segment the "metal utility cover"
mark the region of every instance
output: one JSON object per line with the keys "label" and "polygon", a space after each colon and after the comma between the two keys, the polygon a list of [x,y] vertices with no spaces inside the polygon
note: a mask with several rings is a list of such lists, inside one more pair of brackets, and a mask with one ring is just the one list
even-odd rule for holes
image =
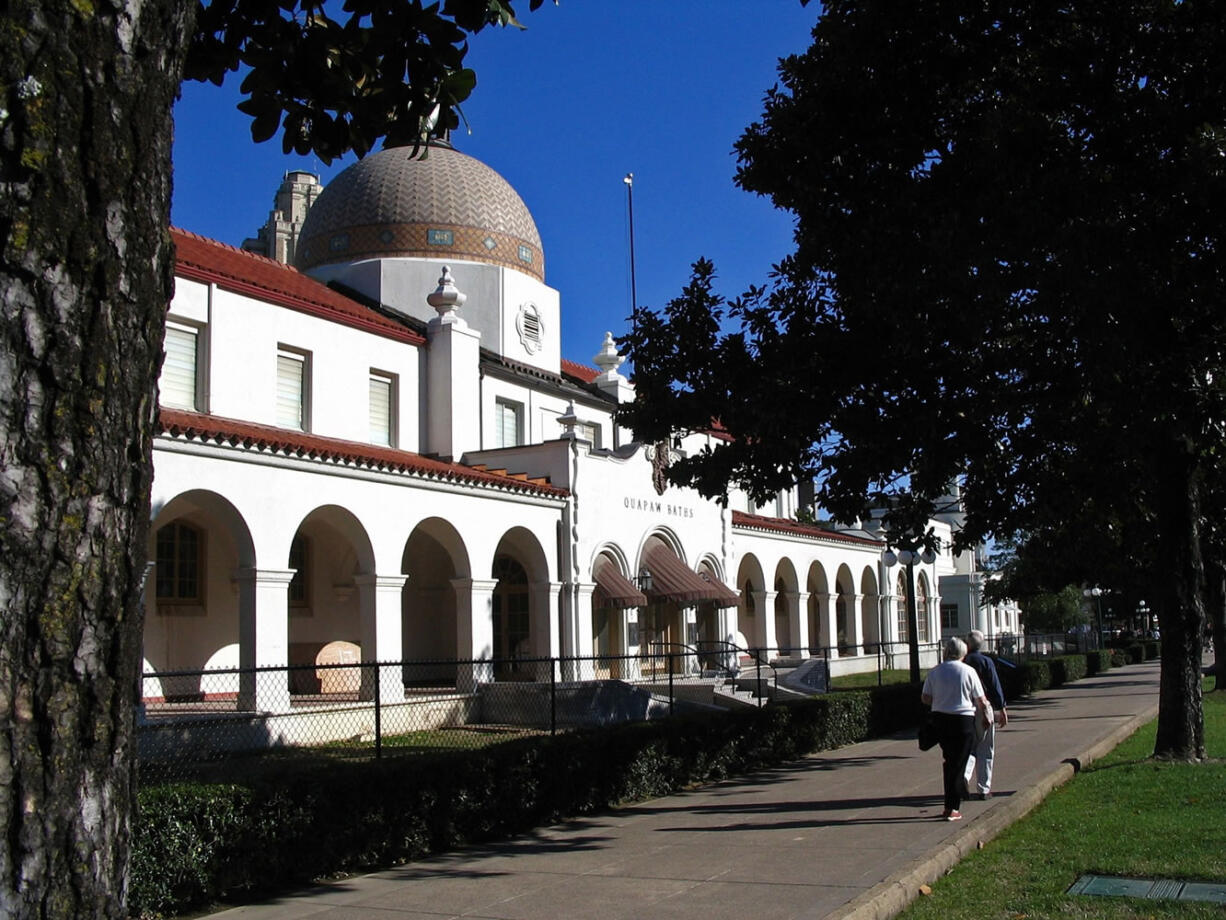
{"label": "metal utility cover", "polygon": [[1226,882],[1186,882],[1177,880],[1145,879],[1089,875],[1082,875],[1068,890],[1068,894],[1132,897],[1146,899],[1168,899],[1226,904]]}

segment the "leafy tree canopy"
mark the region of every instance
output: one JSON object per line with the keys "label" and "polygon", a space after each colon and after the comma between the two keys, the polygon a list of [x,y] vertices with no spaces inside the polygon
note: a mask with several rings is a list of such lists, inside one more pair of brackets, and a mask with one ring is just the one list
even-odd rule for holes
{"label": "leafy tree canopy", "polygon": [[[468,37],[489,25],[518,25],[511,0],[443,0],[442,4],[420,0],[347,0],[341,5],[320,0],[213,0],[199,4],[184,78],[221,84],[227,73],[243,70],[241,110],[251,116],[254,141],[268,140],[281,128],[284,152],[315,153],[326,162],[351,150],[362,157],[380,137],[390,146],[420,143],[434,131],[453,130],[459,123],[458,107],[476,86],[476,74],[464,65]],[[527,0],[530,11],[538,9],[545,0]]]}
{"label": "leafy tree canopy", "polygon": [[1226,417],[1226,241],[1221,220],[1226,192],[1226,9],[1211,0],[1077,0],[1051,5],[1002,0],[927,0],[902,6],[882,0],[826,2],[809,50],[780,62],[780,83],[766,93],[764,116],[740,138],[738,183],[796,215],[795,252],[781,261],[769,283],[726,303],[714,288],[714,266],[699,262],[689,287],[662,311],[640,311],[629,342],[639,398],[622,416],[641,440],[658,441],[677,429],[705,429],[716,418],[733,438],[674,465],[669,479],[718,496],[733,479],[760,496],[812,476],[820,504],[842,522],[884,507],[886,532],[900,545],[928,537],[927,522],[954,480],[960,483],[967,516],[957,541],[964,547],[998,534],[1059,532],[1065,519],[1148,527],[1146,568],[1163,628],[1163,672],[1156,754],[1186,759],[1204,756],[1199,670],[1203,616],[1202,505],[1219,461]]}
{"label": "leafy tree canopy", "polygon": [[1027,633],[1052,633],[1063,632],[1090,622],[1090,615],[1083,601],[1082,590],[1075,585],[1069,585],[1055,592],[1042,592],[1020,600],[1022,616]]}
{"label": "leafy tree canopy", "polygon": [[828,2],[808,51],[780,62],[780,84],[766,94],[764,117],[741,137],[739,183],[796,214],[796,252],[781,262],[770,284],[727,303],[714,291],[714,266],[701,261],[688,288],[662,312],[642,311],[630,339],[640,397],[626,417],[644,441],[718,420],[736,440],[676,466],[673,477],[715,495],[730,478],[766,493],[798,477],[816,476],[821,503],[845,521],[887,504],[895,532],[916,533],[953,477],[961,477],[969,514],[964,540],[1042,527],[1091,501],[1103,515],[1150,492],[1162,474],[1178,467],[1181,484],[1222,436],[1222,207],[1226,193],[1226,78],[1221,7],[1203,0],[1050,4],[933,0],[903,8],[885,3]]}

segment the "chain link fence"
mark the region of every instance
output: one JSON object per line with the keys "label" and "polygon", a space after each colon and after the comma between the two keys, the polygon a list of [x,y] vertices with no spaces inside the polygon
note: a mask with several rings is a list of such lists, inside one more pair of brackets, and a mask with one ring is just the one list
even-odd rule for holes
{"label": "chain link fence", "polygon": [[[180,780],[227,781],[259,771],[276,771],[288,760],[321,762],[416,755],[475,748],[535,734],[666,717],[674,713],[716,708],[759,707],[779,696],[821,692],[855,677],[858,684],[884,682],[888,673],[909,669],[910,648],[907,642],[887,642],[799,651],[747,649],[710,641],[694,647],[654,645],[636,655],[541,658],[318,663],[292,666],[146,672],[137,729],[138,780],[146,784]],[[1085,633],[1053,636],[995,637],[986,642],[989,650],[1014,661],[1086,650],[1096,637]],[[940,641],[918,645],[924,672],[940,661]]]}

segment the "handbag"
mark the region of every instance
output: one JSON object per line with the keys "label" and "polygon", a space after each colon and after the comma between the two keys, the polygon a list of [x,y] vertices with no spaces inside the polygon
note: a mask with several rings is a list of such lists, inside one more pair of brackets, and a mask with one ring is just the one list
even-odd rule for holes
{"label": "handbag", "polygon": [[929,713],[919,727],[918,736],[918,746],[921,751],[926,751],[937,745],[939,741],[939,732],[933,716]]}

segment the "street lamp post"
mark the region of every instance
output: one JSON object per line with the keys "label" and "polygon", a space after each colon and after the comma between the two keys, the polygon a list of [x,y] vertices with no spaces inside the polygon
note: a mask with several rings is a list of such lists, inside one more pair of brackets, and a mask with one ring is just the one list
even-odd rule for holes
{"label": "street lamp post", "polygon": [[1087,588],[1083,590],[1083,595],[1088,598],[1094,598],[1097,605],[1097,627],[1098,641],[1095,648],[1102,648],[1102,638],[1103,630],[1102,615],[1101,596],[1103,592],[1100,587],[1096,586],[1092,588]]}
{"label": "street lamp post", "polygon": [[1136,612],[1140,620],[1140,630],[1143,637],[1147,631],[1150,620],[1150,608],[1145,600],[1141,600],[1137,607]]}
{"label": "street lamp post", "polygon": [[920,683],[920,668],[918,638],[918,618],[914,585],[914,566],[917,561],[930,565],[936,558],[932,550],[926,549],[921,552],[914,550],[886,551],[883,557],[887,567],[892,567],[900,562],[906,566],[906,592],[910,679],[912,683]]}

